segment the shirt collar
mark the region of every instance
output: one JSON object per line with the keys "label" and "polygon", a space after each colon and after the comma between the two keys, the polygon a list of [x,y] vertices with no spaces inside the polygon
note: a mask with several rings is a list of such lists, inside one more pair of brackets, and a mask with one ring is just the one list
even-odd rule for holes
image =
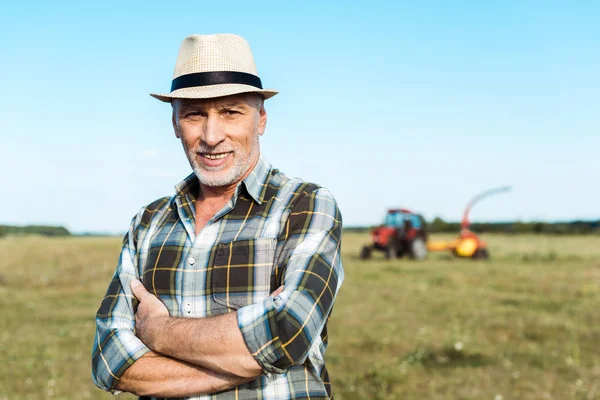
{"label": "shirt collar", "polygon": [[270,163],[265,157],[261,155],[256,165],[243,181],[244,184],[248,193],[259,205],[263,202],[267,185],[267,180],[270,174],[272,168]]}
{"label": "shirt collar", "polygon": [[176,197],[184,197],[189,194],[194,200],[196,195],[199,187],[199,182],[194,172],[189,175],[182,181],[175,186]]}
{"label": "shirt collar", "polygon": [[[263,201],[267,184],[267,180],[272,168],[271,164],[265,157],[261,155],[257,163],[249,174],[242,182],[250,196],[260,205]],[[185,179],[175,186],[176,196],[182,198],[187,198],[189,202],[194,202],[199,186],[199,182],[195,174],[191,172]]]}

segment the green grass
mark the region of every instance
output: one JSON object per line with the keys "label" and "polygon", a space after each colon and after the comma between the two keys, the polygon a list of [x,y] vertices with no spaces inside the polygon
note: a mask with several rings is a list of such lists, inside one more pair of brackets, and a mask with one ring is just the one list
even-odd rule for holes
{"label": "green grass", "polygon": [[[344,236],[343,251],[346,279],[330,321],[330,346],[326,355],[337,399],[493,399],[499,395],[504,399],[600,399],[600,237],[486,236],[493,256],[488,262],[455,259],[444,253],[432,254],[426,262],[389,261],[377,254],[372,260],[362,261],[357,258],[360,247],[368,241],[368,235],[348,234]],[[38,399],[113,398],[92,386],[90,375],[90,358],[94,329],[94,315],[114,269],[120,246],[119,238],[70,238],[8,237],[0,240],[0,305],[3,327],[0,331],[0,399]]]}

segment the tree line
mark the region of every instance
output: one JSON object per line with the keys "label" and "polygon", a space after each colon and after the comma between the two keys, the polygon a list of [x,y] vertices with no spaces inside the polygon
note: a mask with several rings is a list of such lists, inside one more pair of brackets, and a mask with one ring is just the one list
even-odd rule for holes
{"label": "tree line", "polygon": [[[522,221],[472,223],[470,229],[479,233],[496,233],[519,234],[550,234],[559,235],[582,234],[600,234],[600,220],[590,221],[575,220],[577,221],[555,222],[520,222]],[[430,232],[444,233],[457,232],[460,230],[460,223],[456,222],[447,222],[440,218],[436,218],[427,226]]]}
{"label": "tree line", "polygon": [[[600,234],[600,220],[582,221],[584,220],[574,220],[576,221],[558,222],[526,222],[518,221],[496,222],[488,222],[472,223],[469,228],[476,233],[528,234],[572,235],[577,234],[583,235],[590,234]],[[458,233],[460,230],[460,222],[448,222],[438,217],[429,222],[426,221],[426,228],[429,233]],[[345,231],[364,232],[370,231],[373,227],[366,227],[346,227]]]}
{"label": "tree line", "polygon": [[31,225],[26,226],[22,226],[0,225],[0,236],[13,235],[28,235],[57,236],[71,236],[69,230],[62,226]]}
{"label": "tree line", "polygon": [[[560,222],[523,222],[519,221],[499,222],[490,222],[472,223],[470,229],[478,233],[528,234],[542,234],[563,235],[582,234],[580,235],[593,234],[600,234],[600,220],[585,221],[581,220],[576,221]],[[20,226],[0,225],[0,236],[13,235],[36,235],[56,237],[63,236],[72,236],[71,232],[63,226],[56,226],[36,225]],[[458,233],[460,230],[460,222],[447,222],[438,217],[429,222],[426,221],[426,228],[429,233]],[[351,226],[343,228],[345,231],[358,232],[368,232],[374,227],[364,226]]]}

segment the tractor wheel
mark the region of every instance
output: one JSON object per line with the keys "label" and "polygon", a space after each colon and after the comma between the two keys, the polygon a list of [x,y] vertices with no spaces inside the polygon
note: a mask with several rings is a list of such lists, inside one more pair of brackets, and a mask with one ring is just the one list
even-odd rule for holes
{"label": "tractor wheel", "polygon": [[399,253],[399,248],[397,240],[390,238],[386,250],[385,255],[387,259],[395,259],[398,257]]}
{"label": "tractor wheel", "polygon": [[369,259],[371,258],[371,254],[372,250],[370,246],[366,246],[366,244],[362,249],[360,253],[360,259],[364,260]]}
{"label": "tractor wheel", "polygon": [[410,244],[410,254],[409,252],[411,258],[419,261],[423,260],[427,258],[428,252],[427,246],[424,239],[420,237],[416,237]]}
{"label": "tractor wheel", "polygon": [[480,248],[479,250],[478,248],[472,256],[473,259],[478,260],[486,260],[490,258],[489,253],[487,249],[485,248]]}

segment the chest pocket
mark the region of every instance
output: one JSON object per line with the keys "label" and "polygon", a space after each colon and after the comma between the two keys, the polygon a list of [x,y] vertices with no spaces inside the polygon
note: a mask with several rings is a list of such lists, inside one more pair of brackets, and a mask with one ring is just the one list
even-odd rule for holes
{"label": "chest pocket", "polygon": [[272,238],[259,238],[219,244],[216,249],[217,253],[214,260],[211,281],[214,302],[229,309],[236,309],[263,300],[271,293],[271,285],[276,239]]}

